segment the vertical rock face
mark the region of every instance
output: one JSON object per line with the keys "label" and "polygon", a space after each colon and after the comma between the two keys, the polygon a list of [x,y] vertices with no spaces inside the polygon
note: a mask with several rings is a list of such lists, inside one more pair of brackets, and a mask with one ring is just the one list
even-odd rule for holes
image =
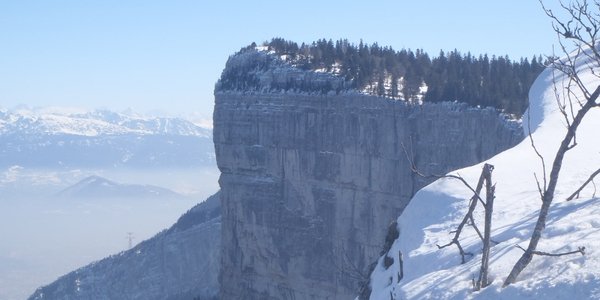
{"label": "vertical rock face", "polygon": [[447,103],[412,106],[396,101],[349,92],[322,94],[265,91],[243,92],[223,89],[218,86],[215,93],[214,138],[218,166],[221,170],[222,228],[221,295],[223,299],[354,299],[362,282],[368,279],[369,265],[377,259],[382,248],[388,226],[401,212],[415,192],[431,181],[414,175],[410,168],[409,155],[423,173],[440,174],[478,162],[514,145],[523,138],[522,131],[518,124],[506,120],[492,109],[473,109],[464,105]]}

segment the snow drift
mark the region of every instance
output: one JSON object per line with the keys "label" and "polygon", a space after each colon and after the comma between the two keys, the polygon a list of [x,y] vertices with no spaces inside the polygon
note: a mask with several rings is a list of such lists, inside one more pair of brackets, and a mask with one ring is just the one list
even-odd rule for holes
{"label": "snow drift", "polygon": [[[529,139],[512,148],[482,163],[451,173],[460,175],[474,186],[477,182],[484,163],[494,164],[493,180],[496,184],[496,196],[492,227],[492,239],[500,243],[491,247],[489,270],[491,285],[478,292],[473,291],[472,280],[477,280],[480,268],[482,243],[472,226],[465,226],[460,241],[465,250],[474,254],[463,265],[457,248],[453,245],[440,250],[437,246],[448,243],[452,238],[451,231],[455,230],[468,208],[468,200],[473,194],[456,179],[440,179],[418,192],[397,220],[400,234],[388,252],[389,257],[396,259],[401,251],[403,258],[403,278],[399,280],[400,265],[397,259],[386,269],[383,255],[371,275],[371,299],[591,299],[600,299],[600,219],[600,202],[592,184],[582,191],[579,198],[568,202],[564,200],[573,192],[600,166],[600,140],[597,135],[600,124],[600,108],[594,108],[585,117],[577,133],[577,146],[566,154],[556,192],[538,250],[552,253],[570,251],[585,247],[585,255],[576,254],[559,257],[535,256],[514,284],[502,289],[501,285],[523,252],[517,246],[527,247],[541,204],[534,173],[540,178],[543,174],[540,160],[536,155]],[[558,93],[563,97],[562,84],[566,78],[548,68],[539,76],[530,89],[530,109],[524,118],[524,129],[530,128],[534,142],[546,162],[549,171],[557,149],[566,132],[566,122],[558,109],[554,81],[558,83]],[[590,90],[594,90],[600,81],[588,68],[580,67],[580,75]],[[474,215],[479,228],[483,228],[483,210],[480,204]]]}

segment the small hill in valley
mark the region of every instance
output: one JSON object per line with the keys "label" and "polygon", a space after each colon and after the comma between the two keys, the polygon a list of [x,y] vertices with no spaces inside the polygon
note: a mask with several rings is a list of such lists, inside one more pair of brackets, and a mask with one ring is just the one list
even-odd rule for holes
{"label": "small hill in valley", "polygon": [[60,191],[56,196],[62,198],[75,198],[88,199],[111,198],[168,198],[172,199],[183,198],[183,196],[175,192],[168,189],[152,185],[130,184],[121,184],[99,176],[95,175],[84,178],[75,184]]}

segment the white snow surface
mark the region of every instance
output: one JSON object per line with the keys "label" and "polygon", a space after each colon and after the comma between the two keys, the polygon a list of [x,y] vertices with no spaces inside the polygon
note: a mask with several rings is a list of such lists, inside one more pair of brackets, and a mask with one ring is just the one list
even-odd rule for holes
{"label": "white snow surface", "polygon": [[[600,165],[600,108],[594,108],[585,117],[577,133],[577,146],[566,154],[553,203],[537,250],[554,253],[577,250],[581,246],[586,247],[585,255],[576,254],[558,257],[535,256],[529,265],[520,275],[516,283],[502,289],[502,284],[523,252],[516,245],[526,248],[537,219],[541,203],[534,176],[534,171],[540,179],[543,175],[540,161],[527,138],[520,144],[480,164],[452,172],[465,178],[472,186],[476,185],[484,163],[489,163],[495,166],[491,179],[496,183],[496,197],[494,205],[492,239],[500,243],[491,247],[489,269],[491,285],[478,292],[473,291],[472,280],[478,278],[481,261],[482,243],[472,226],[465,226],[460,241],[465,250],[475,255],[462,264],[456,245],[452,245],[441,250],[435,245],[444,245],[451,241],[453,233],[467,211],[468,199],[473,195],[462,183],[454,179],[440,179],[418,192],[397,220],[400,234],[388,253],[395,261],[388,269],[384,269],[382,256],[371,276],[372,300],[406,299],[600,299],[600,201],[600,190],[594,197],[594,188],[591,184],[581,192],[580,198],[567,202],[566,198],[580,186]],[[559,111],[555,95],[552,70],[547,69],[539,76],[530,89],[530,104],[529,121],[525,113],[524,128],[530,126],[534,142],[545,159],[548,174],[558,147],[566,132],[565,121]],[[592,92],[600,82],[588,69],[581,66],[581,76]],[[483,231],[483,209],[480,202],[474,216],[479,228]],[[398,252],[402,252],[404,277],[398,282]],[[557,72],[556,82],[564,80]]]}

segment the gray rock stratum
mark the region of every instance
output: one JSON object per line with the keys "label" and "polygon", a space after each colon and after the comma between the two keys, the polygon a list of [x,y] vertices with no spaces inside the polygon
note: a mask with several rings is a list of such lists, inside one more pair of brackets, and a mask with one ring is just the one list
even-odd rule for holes
{"label": "gray rock stratum", "polygon": [[[476,163],[514,145],[523,138],[523,132],[518,122],[510,121],[493,109],[477,109],[454,103],[414,105],[346,90],[342,80],[327,85],[326,76],[309,76],[290,66],[283,66],[275,58],[265,59],[266,54],[250,50],[231,57],[215,90],[214,139],[218,166],[221,171],[222,223],[221,298],[227,299],[353,299],[368,276],[370,266],[380,255],[389,223],[396,219],[416,191],[431,181],[411,173],[409,155],[423,173],[440,174]],[[316,81],[320,92],[303,89]]]}

